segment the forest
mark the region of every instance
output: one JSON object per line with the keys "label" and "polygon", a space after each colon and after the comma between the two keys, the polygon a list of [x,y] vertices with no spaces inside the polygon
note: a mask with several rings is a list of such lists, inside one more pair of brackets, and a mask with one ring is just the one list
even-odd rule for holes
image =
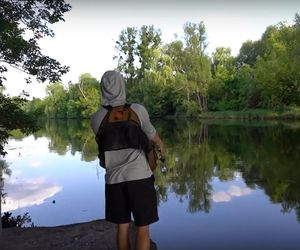
{"label": "forest", "polygon": [[[144,104],[152,117],[181,116],[192,118],[196,118],[208,112],[223,111],[270,110],[281,112],[288,110],[300,114],[300,14],[295,14],[293,25],[283,22],[267,27],[259,40],[255,41],[248,40],[243,43],[237,56],[232,56],[230,48],[219,47],[209,56],[206,50],[208,42],[206,28],[204,22],[196,23],[187,22],[183,26],[184,39],[176,39],[169,43],[163,43],[161,38],[162,32],[153,26],[128,27],[121,31],[115,44],[115,55],[116,69],[123,73],[127,83],[127,100],[131,103],[136,102]],[[88,118],[99,106],[101,102],[99,92],[99,80],[87,73],[83,73],[76,83],[65,83],[57,81],[47,86],[46,96],[43,100],[35,98],[26,104],[24,108],[30,114],[41,117],[54,118]]]}
{"label": "forest", "polygon": [[[207,51],[208,39],[204,22],[196,23],[186,22],[183,26],[183,38],[176,36],[174,40],[168,43],[163,43],[161,30],[151,25],[143,25],[139,27],[127,27],[121,31],[115,44],[115,68],[123,74],[127,83],[127,102],[132,103],[137,102],[144,105],[152,118],[180,117],[192,119],[210,117],[217,118],[219,113],[234,112],[253,112],[259,115],[283,113],[283,118],[300,119],[300,15],[296,12],[292,25],[284,22],[268,26],[258,41],[245,41],[236,56],[232,56],[230,48],[218,47],[210,56]],[[69,71],[69,67],[48,56],[44,55],[38,41],[44,37],[51,37],[55,35],[51,27],[53,23],[64,21],[63,15],[70,10],[71,6],[62,0],[55,3],[39,0],[30,2],[16,1],[2,1],[0,7],[0,78],[0,155],[5,155],[4,146],[12,130],[19,129],[23,132],[29,133],[35,130],[37,118],[64,119],[77,119],[88,118],[101,104],[99,92],[99,80],[88,73],[81,74],[76,82],[63,83],[60,78]],[[5,73],[12,68],[20,70],[28,74],[26,81],[29,85],[33,77],[40,82],[51,82],[47,85],[45,98],[28,100],[28,94],[24,93],[15,97],[5,94]]]}

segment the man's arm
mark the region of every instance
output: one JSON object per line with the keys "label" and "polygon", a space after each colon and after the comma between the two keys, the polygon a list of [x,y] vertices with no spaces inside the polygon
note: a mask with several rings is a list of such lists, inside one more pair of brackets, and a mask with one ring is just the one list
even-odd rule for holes
{"label": "man's arm", "polygon": [[152,141],[150,142],[153,142],[158,150],[161,157],[162,155],[162,158],[165,154],[165,147],[159,136],[159,135],[156,131],[155,133],[150,140]]}

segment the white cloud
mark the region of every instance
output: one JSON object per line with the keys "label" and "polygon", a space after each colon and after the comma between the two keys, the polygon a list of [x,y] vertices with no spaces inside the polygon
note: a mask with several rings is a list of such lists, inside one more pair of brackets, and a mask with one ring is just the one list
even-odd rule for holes
{"label": "white cloud", "polygon": [[231,187],[227,191],[230,196],[235,196],[237,197],[247,195],[252,193],[252,190],[251,189],[246,187],[247,188],[243,188],[236,186],[229,186]]}
{"label": "white cloud", "polygon": [[2,211],[4,212],[35,205],[39,205],[43,203],[46,199],[51,197],[62,190],[62,187],[52,183],[47,182],[44,178],[40,177],[39,178],[23,179],[18,179],[11,177],[5,181],[4,192],[7,193],[6,203],[2,205]]}
{"label": "white cloud", "polygon": [[249,188],[246,187],[244,188],[234,185],[231,185],[227,191],[223,191],[213,192],[212,196],[211,194],[211,199],[215,202],[228,202],[230,201],[235,197],[245,196],[251,194],[253,191]]}
{"label": "white cloud", "polygon": [[220,192],[213,193],[211,197],[214,202],[228,202],[232,199],[230,195],[229,196],[226,192],[222,191],[218,191]]}

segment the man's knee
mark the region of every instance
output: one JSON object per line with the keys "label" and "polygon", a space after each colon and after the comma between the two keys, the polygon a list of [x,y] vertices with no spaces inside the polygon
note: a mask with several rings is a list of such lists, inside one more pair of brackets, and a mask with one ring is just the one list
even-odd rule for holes
{"label": "man's knee", "polygon": [[119,231],[123,231],[121,232],[125,231],[129,231],[130,225],[130,223],[124,223],[122,224],[118,224],[118,228],[117,226],[118,230]]}
{"label": "man's knee", "polygon": [[139,234],[149,234],[149,225],[145,225],[147,226],[136,226],[136,233]]}

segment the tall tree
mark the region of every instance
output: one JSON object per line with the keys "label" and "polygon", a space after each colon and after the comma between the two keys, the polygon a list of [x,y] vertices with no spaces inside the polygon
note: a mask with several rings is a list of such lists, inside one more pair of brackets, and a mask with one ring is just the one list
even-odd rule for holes
{"label": "tall tree", "polygon": [[139,79],[141,79],[144,77],[145,71],[152,69],[153,69],[155,62],[155,52],[159,47],[161,44],[161,34],[160,30],[155,30],[154,26],[152,25],[148,26],[144,25],[140,28],[139,33],[139,43],[137,47],[137,53],[139,60],[140,65],[138,73],[139,73]]}
{"label": "tall tree", "polygon": [[[51,82],[59,80],[62,75],[68,71],[68,67],[62,65],[54,59],[43,54],[38,44],[39,39],[47,36],[54,37],[54,32],[49,26],[55,23],[63,20],[63,14],[71,9],[71,6],[62,0],[53,1],[45,0],[29,0],[25,1],[7,0],[0,0],[0,86],[3,86],[3,81],[6,81],[5,74],[10,68],[15,68],[36,77],[37,80],[43,82],[47,80]],[[25,102],[24,98],[16,98],[12,99],[0,92],[1,105],[0,109],[1,115],[0,128],[0,154],[4,154],[3,146],[11,129],[18,128],[25,130],[31,125],[28,122],[24,123],[18,122],[23,119],[29,122],[29,119],[20,107]],[[30,83],[30,77],[25,80]]]}
{"label": "tall tree", "polygon": [[207,110],[207,95],[208,85],[211,78],[211,69],[210,60],[206,54],[205,55],[205,50],[207,46],[206,41],[207,36],[206,33],[206,29],[204,23],[200,22],[199,24],[187,22],[184,26],[184,33],[185,35],[187,59],[185,63],[186,65],[186,73],[187,79],[190,83],[190,88],[195,98],[199,108],[202,112]]}
{"label": "tall tree", "polygon": [[186,45],[188,49],[193,51],[193,53],[199,54],[204,57],[205,50],[207,46],[206,38],[207,39],[206,29],[203,21],[199,22],[201,23],[193,23],[189,22],[185,23],[184,28],[184,33],[185,37]]}
{"label": "tall tree", "polygon": [[122,72],[124,72],[125,76],[127,79],[128,83],[132,83],[135,78],[137,73],[135,62],[137,46],[137,28],[133,27],[127,27],[126,29],[122,30],[119,36],[119,38],[116,42],[115,48],[117,52],[117,55],[113,58],[118,60],[118,69]]}
{"label": "tall tree", "polygon": [[134,82],[134,80],[138,81],[144,77],[145,71],[152,69],[156,59],[155,52],[160,47],[161,43],[161,34],[160,30],[155,29],[153,25],[148,26],[144,24],[140,29],[133,27],[128,27],[121,31],[120,35],[115,47],[117,54],[114,58],[118,61],[118,69],[125,74],[128,83]]}

